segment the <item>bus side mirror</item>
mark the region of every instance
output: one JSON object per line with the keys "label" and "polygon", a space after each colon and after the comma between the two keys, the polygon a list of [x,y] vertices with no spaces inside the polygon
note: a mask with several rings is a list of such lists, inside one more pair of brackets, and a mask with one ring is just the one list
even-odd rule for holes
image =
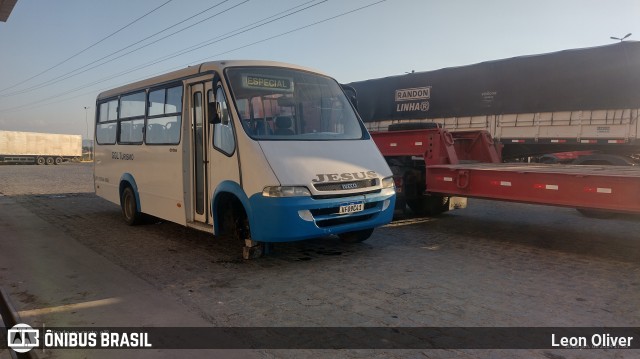
{"label": "bus side mirror", "polygon": [[209,102],[208,105],[208,120],[209,124],[216,124],[221,123],[221,118],[219,115],[218,109],[217,102]]}

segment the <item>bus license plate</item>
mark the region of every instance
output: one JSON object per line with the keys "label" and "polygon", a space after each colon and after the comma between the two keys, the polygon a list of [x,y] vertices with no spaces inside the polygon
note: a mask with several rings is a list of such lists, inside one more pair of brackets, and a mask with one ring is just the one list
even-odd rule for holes
{"label": "bus license plate", "polygon": [[364,203],[363,201],[359,201],[357,202],[353,202],[342,204],[340,205],[339,210],[339,214],[347,214],[352,213],[359,212],[364,210]]}

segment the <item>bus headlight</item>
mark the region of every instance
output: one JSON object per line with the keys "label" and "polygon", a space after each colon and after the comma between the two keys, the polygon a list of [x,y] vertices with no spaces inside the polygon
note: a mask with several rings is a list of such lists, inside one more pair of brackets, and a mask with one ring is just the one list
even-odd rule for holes
{"label": "bus headlight", "polygon": [[392,176],[388,177],[386,177],[382,179],[381,183],[382,187],[381,194],[386,195],[391,195],[395,193],[395,184],[394,180]]}
{"label": "bus headlight", "polygon": [[383,190],[385,188],[393,188],[395,187],[395,183],[393,177],[394,176],[391,176],[383,178],[381,182]]}
{"label": "bus headlight", "polygon": [[310,191],[306,187],[300,186],[268,186],[263,189],[262,195],[265,197],[290,197],[307,196],[311,196]]}

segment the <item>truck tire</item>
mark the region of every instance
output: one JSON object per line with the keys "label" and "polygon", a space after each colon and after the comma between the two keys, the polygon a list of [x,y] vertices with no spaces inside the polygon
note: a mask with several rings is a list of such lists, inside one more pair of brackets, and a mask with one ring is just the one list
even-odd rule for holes
{"label": "truck tire", "polygon": [[421,196],[412,198],[407,200],[407,204],[414,213],[419,216],[437,216],[448,210],[449,206],[448,197],[438,196],[433,196],[421,195]]}
{"label": "truck tire", "polygon": [[55,161],[53,157],[47,157],[46,160],[46,164],[49,165],[54,165]]}
{"label": "truck tire", "polygon": [[135,225],[140,223],[142,215],[139,211],[136,200],[133,190],[130,186],[126,186],[123,191],[120,199],[123,217],[125,221],[128,225]]}
{"label": "truck tire", "polygon": [[362,242],[368,239],[372,234],[375,229],[371,228],[367,229],[349,232],[343,233],[338,235],[341,241],[347,243],[357,243]]}
{"label": "truck tire", "polygon": [[55,165],[59,165],[62,164],[63,160],[61,157],[56,157],[55,160]]}
{"label": "truck tire", "polygon": [[630,166],[634,165],[630,160],[622,156],[605,154],[594,154],[596,155],[581,156],[574,160],[573,164],[578,165],[601,165],[624,166]]}
{"label": "truck tire", "polygon": [[36,161],[37,165],[45,165],[46,163],[46,159],[43,157],[37,157]]}

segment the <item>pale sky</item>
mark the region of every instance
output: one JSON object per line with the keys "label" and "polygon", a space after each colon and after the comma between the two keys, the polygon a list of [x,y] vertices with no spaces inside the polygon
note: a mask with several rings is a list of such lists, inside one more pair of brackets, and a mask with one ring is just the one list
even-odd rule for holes
{"label": "pale sky", "polygon": [[[93,136],[92,125],[96,95],[103,90],[205,61],[228,59],[258,59],[288,62],[319,69],[343,83],[401,74],[412,70],[425,71],[511,57],[610,44],[610,36],[620,37],[633,32],[628,40],[640,40],[640,0],[539,0],[535,1],[501,0],[496,1],[452,0],[431,1],[409,0],[317,0],[173,0],[114,35],[88,49],[92,45],[169,0],[18,0],[7,22],[0,24],[0,130],[11,130],[88,135],[84,108],[88,106],[89,136]],[[161,61],[165,57],[205,42],[215,42],[208,46]],[[301,11],[253,29],[264,19],[280,13],[276,18],[298,10]],[[374,3],[373,5],[333,19],[322,21]],[[248,31],[231,36],[241,28]]]}

